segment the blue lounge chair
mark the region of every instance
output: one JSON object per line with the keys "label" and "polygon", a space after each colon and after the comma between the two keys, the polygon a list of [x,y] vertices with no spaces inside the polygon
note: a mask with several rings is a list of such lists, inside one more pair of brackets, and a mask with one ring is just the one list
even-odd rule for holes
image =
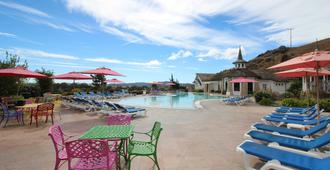
{"label": "blue lounge chair", "polygon": [[[330,157],[322,158],[318,158],[307,155],[291,152],[275,148],[270,147],[260,144],[255,143],[250,141],[246,141],[237,147],[238,151],[242,152],[247,155],[252,155],[262,159],[262,160],[269,161],[261,168],[268,169],[289,169],[294,168],[304,170],[329,170],[330,164]],[[253,169],[249,164],[248,160],[245,159],[246,164],[245,165],[245,169]],[[243,157],[246,158],[248,157]]]}
{"label": "blue lounge chair", "polygon": [[279,107],[281,108],[277,108],[275,111],[275,112],[282,113],[289,113],[289,112],[291,113],[302,114],[308,111],[310,109],[308,108],[304,107],[306,108],[289,107]]}
{"label": "blue lounge chair", "polygon": [[274,142],[278,143],[279,145],[295,149],[307,151],[314,149],[316,149],[324,146],[330,143],[330,132],[311,140],[306,140],[298,138],[292,138],[284,136],[276,135],[268,133],[258,131],[254,130],[250,130],[246,135],[254,139],[271,143]]}
{"label": "blue lounge chair", "polygon": [[120,111],[124,113],[131,113],[144,112],[144,115],[146,115],[146,109],[133,107],[125,107],[119,104],[115,103],[106,102],[104,103],[113,109],[113,110]]}
{"label": "blue lounge chair", "polygon": [[330,119],[330,117],[328,116],[321,116],[320,120],[315,119],[309,120],[303,120],[305,121],[299,120],[284,119],[280,118],[275,118],[268,116],[266,116],[262,119],[269,122],[281,123],[286,124],[291,124],[308,125],[315,125],[320,122],[320,123],[326,121]]}
{"label": "blue lounge chair", "polygon": [[314,106],[309,108],[302,112],[296,113],[298,112],[289,112],[281,113],[275,112],[270,114],[271,116],[276,117],[291,116],[298,116],[296,117],[303,116],[307,116],[312,114],[314,110],[315,111],[317,110],[316,105]]}
{"label": "blue lounge chair", "polygon": [[[317,111],[318,110],[315,109],[311,110],[309,114],[305,115],[280,115],[282,116],[271,114],[267,116],[269,116],[275,118],[285,119],[294,120],[298,120],[302,121],[315,119],[316,118],[318,114],[317,115]],[[322,110],[319,112],[321,113],[324,111]]]}
{"label": "blue lounge chair", "polygon": [[313,135],[326,129],[328,125],[329,121],[325,121],[307,130],[289,129],[287,128],[274,126],[261,123],[254,124],[252,127],[252,128],[268,132],[276,132],[284,135],[288,135],[292,136],[299,137],[303,138],[304,137]]}

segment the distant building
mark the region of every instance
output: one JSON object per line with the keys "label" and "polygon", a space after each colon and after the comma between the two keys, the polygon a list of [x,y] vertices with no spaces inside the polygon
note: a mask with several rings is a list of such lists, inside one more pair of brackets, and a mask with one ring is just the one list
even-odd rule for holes
{"label": "distant building", "polygon": [[[208,73],[197,73],[194,81],[195,89],[200,89],[207,93],[218,92],[227,95],[236,95],[243,96],[252,95],[256,91],[270,91],[275,93],[282,94],[290,87],[291,82],[287,81],[287,80],[276,77],[271,70],[252,70],[246,67],[246,63],[249,63],[244,60],[242,55],[241,48],[239,48],[237,61],[233,62],[234,68],[228,70],[220,71],[222,72],[212,74]],[[257,83],[230,83],[230,81],[239,77],[245,77],[249,79],[257,80]]]}
{"label": "distant building", "polygon": [[[310,77],[303,77],[302,80],[302,89],[304,92],[311,91],[315,91],[316,87],[316,82],[314,77],[308,76]],[[320,92],[323,93],[330,93],[330,76],[320,76],[319,79],[319,84]],[[329,67],[328,70],[330,70]]]}

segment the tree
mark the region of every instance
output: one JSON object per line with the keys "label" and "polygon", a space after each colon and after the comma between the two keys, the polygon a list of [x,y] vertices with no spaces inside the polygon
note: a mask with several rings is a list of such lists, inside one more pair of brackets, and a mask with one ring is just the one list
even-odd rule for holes
{"label": "tree", "polygon": [[94,90],[99,91],[103,91],[105,88],[106,83],[105,82],[106,79],[104,75],[91,75],[92,79],[93,77],[92,82],[93,80],[92,84],[94,88]]}
{"label": "tree", "polygon": [[[37,79],[36,80],[36,81],[40,89],[40,94],[42,95],[47,92],[51,92],[52,91],[53,83],[54,85],[53,79],[49,78],[39,78]],[[49,77],[53,75],[53,71],[44,69],[45,68],[41,68],[41,70],[37,70],[35,71],[41,74],[47,75]]]}
{"label": "tree", "polygon": [[179,79],[174,80],[174,77],[172,73],[171,76],[169,80],[170,82],[176,84],[170,87],[170,88],[174,90],[180,89],[180,84],[178,80]]}
{"label": "tree", "polygon": [[[24,79],[16,77],[0,77],[0,96],[6,96],[15,95],[17,94],[19,85],[23,83],[24,81]],[[27,68],[28,66],[25,60],[23,64],[18,64],[20,63],[20,59],[19,56],[12,54],[11,54],[6,51],[5,55],[6,55],[4,60],[0,60],[0,67],[1,69],[8,68],[13,68],[19,66]]]}
{"label": "tree", "polygon": [[293,81],[293,82],[287,91],[291,93],[296,97],[299,97],[301,93],[302,89],[302,81],[301,79],[297,79]]}

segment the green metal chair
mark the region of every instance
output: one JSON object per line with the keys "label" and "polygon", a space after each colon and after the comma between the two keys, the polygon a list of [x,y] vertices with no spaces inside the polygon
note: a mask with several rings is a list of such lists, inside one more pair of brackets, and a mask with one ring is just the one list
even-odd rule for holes
{"label": "green metal chair", "polygon": [[137,134],[142,134],[146,135],[150,137],[150,140],[148,141],[140,141],[132,139],[129,141],[128,152],[128,170],[130,170],[131,162],[135,157],[140,156],[146,156],[150,158],[154,162],[158,169],[159,170],[160,170],[157,158],[157,146],[159,137],[162,130],[161,125],[161,123],[156,121],[154,124],[153,129],[148,132],[143,133],[141,132],[133,132]]}

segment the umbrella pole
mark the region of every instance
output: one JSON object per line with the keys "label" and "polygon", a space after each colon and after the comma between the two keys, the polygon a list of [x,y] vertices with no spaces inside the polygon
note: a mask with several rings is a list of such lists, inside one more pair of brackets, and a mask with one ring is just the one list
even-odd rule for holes
{"label": "umbrella pole", "polygon": [[317,116],[318,120],[318,124],[320,120],[320,113],[319,98],[319,82],[318,78],[319,74],[318,76],[319,70],[318,63],[317,61],[316,76],[317,74],[316,81],[316,85],[317,89],[316,93],[317,101],[317,108],[318,118]]}
{"label": "umbrella pole", "polygon": [[17,80],[17,84],[18,84],[16,96],[20,95],[19,94],[20,86],[20,82],[18,77]]}

